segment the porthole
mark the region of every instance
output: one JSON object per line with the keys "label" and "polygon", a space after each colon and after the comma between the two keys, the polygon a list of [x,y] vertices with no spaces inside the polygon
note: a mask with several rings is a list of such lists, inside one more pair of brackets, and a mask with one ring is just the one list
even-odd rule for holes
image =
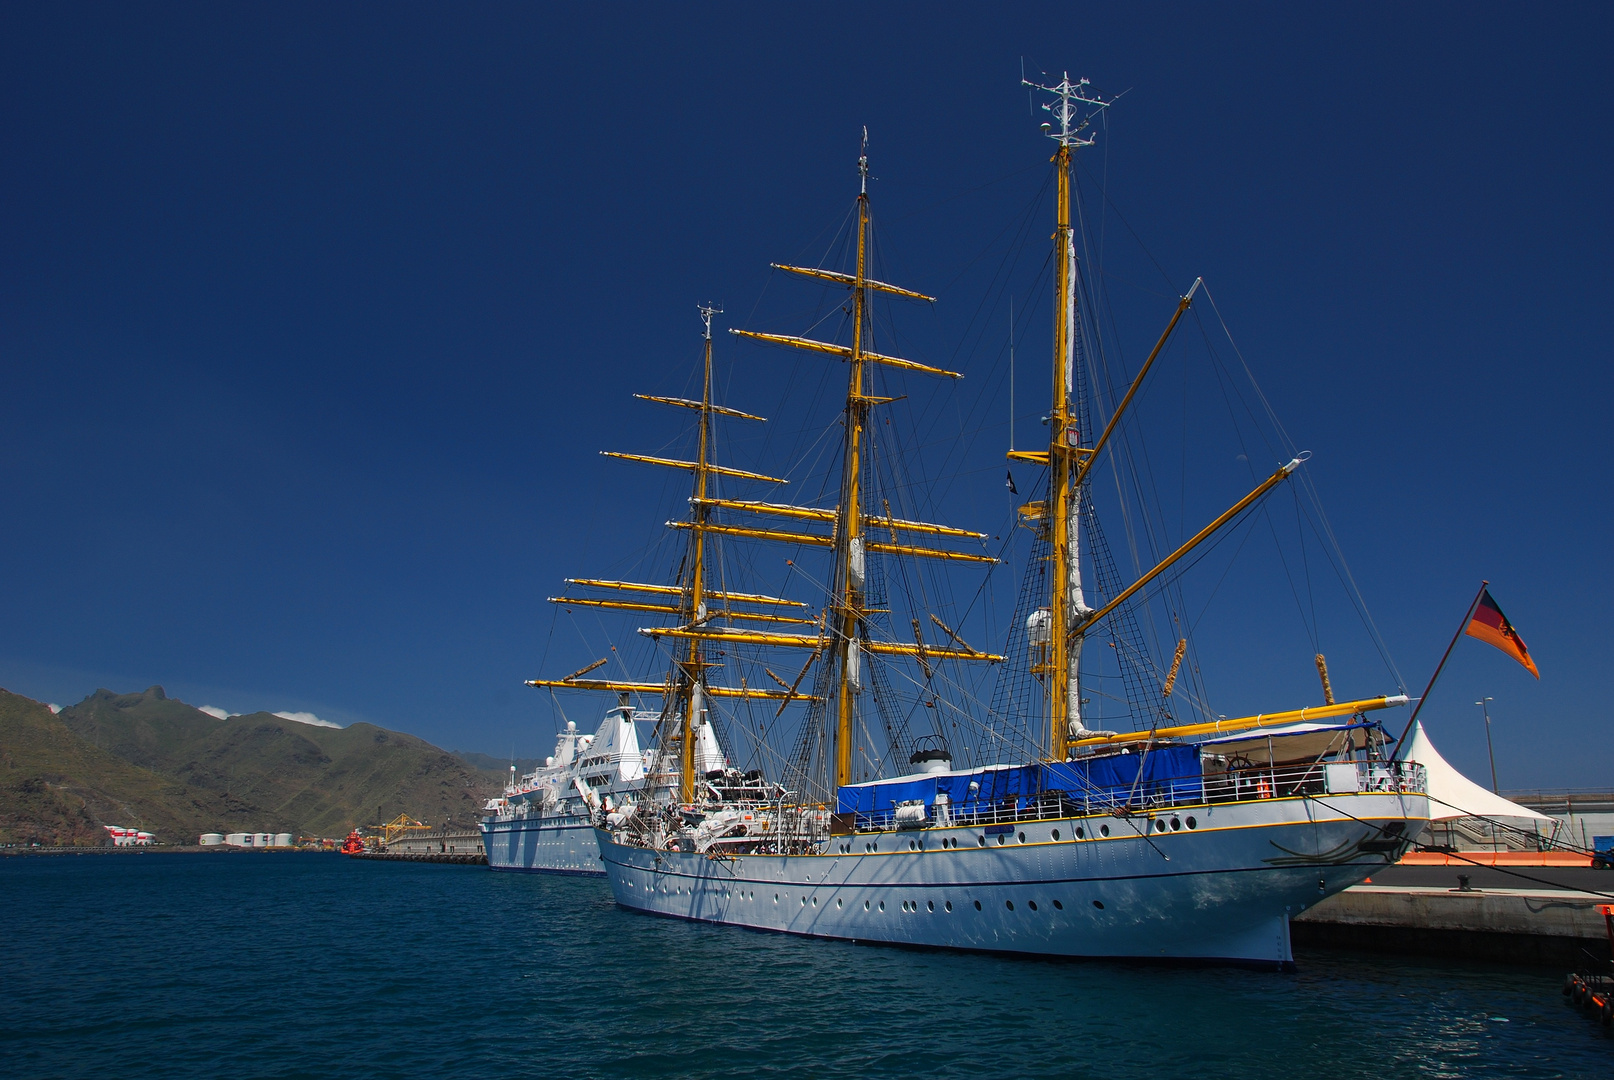
{"label": "porthole", "polygon": [[1162,820],[1157,819],[1154,824],[1157,832],[1163,833],[1167,828],[1166,823]]}
{"label": "porthole", "polygon": [[864,907],[867,912],[870,908],[870,903],[867,899],[864,902]]}
{"label": "porthole", "polygon": [[986,846],[986,839],[984,835],[980,835],[978,838],[978,842],[979,846],[984,847]]}
{"label": "porthole", "polygon": [[871,850],[876,853],[878,852],[878,844],[876,843],[871,846]]}
{"label": "porthole", "polygon": [[908,844],[910,851],[917,849],[917,843],[911,839]]}
{"label": "porthole", "polygon": [[816,896],[812,898],[812,906],[817,907],[818,905],[818,900]]}
{"label": "porthole", "polygon": [[885,904],[883,900],[879,902],[879,910],[883,912],[885,909]]}
{"label": "porthole", "polygon": [[974,906],[977,911],[981,911],[982,906],[979,900],[974,901]]}
{"label": "porthole", "polygon": [[1095,909],[1102,910],[1104,909],[1104,905],[1102,901],[1098,900],[1091,901]]}
{"label": "porthole", "polygon": [[933,912],[935,908],[934,901],[927,901],[927,911]]}
{"label": "porthole", "polygon": [[843,906],[841,898],[837,898],[836,903],[837,909],[839,909]]}
{"label": "porthole", "polygon": [[1100,829],[1101,835],[1106,837],[1110,835],[1110,830],[1108,824],[1103,824]]}
{"label": "porthole", "polygon": [[1182,824],[1180,819],[1175,817],[1171,819],[1170,825],[1173,831],[1180,831]]}
{"label": "porthole", "polygon": [[951,901],[946,901],[944,907],[945,907],[945,911],[950,913],[952,910],[952,906]]}
{"label": "porthole", "polygon": [[1038,907],[1035,901],[1028,902],[1028,907],[1034,912],[1038,910]]}
{"label": "porthole", "polygon": [[779,893],[774,895],[773,901],[776,906],[779,903],[780,899]]}
{"label": "porthole", "polygon": [[1007,910],[1012,911],[1014,910],[1014,905],[1012,901],[1005,901],[1005,903]]}
{"label": "porthole", "polygon": [[1000,834],[998,837],[998,842],[1000,846],[1006,845],[1007,837],[1006,835]]}
{"label": "porthole", "polygon": [[1081,840],[1085,839],[1085,833],[1083,827],[1077,827],[1075,834],[1077,840]]}
{"label": "porthole", "polygon": [[1186,820],[1187,829],[1194,830],[1197,826],[1197,822],[1194,816],[1189,816]]}
{"label": "porthole", "polygon": [[1017,837],[1019,842],[1022,844],[1026,842],[1026,835],[1023,831],[1019,832]]}
{"label": "porthole", "polygon": [[1057,828],[1051,831],[1051,837],[1054,842],[1060,841],[1061,837],[1060,831]]}
{"label": "porthole", "polygon": [[801,906],[806,906],[807,901],[805,896],[800,898],[800,902]]}
{"label": "porthole", "polygon": [[1056,899],[1052,902],[1056,910],[1063,910],[1063,906],[1061,901]]}

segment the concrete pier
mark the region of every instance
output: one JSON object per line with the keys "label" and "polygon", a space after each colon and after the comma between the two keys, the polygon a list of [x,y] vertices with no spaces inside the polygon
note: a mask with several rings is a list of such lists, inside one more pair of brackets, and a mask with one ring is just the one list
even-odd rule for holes
{"label": "concrete pier", "polygon": [[[1425,855],[1383,870],[1369,881],[1324,900],[1291,921],[1295,944],[1461,957],[1553,966],[1568,970],[1580,964],[1583,949],[1599,959],[1609,959],[1610,946],[1603,908],[1614,903],[1614,870],[1592,867],[1588,859],[1567,859],[1503,852],[1484,867],[1455,858]],[[1474,862],[1486,857],[1482,853],[1464,852]]]}

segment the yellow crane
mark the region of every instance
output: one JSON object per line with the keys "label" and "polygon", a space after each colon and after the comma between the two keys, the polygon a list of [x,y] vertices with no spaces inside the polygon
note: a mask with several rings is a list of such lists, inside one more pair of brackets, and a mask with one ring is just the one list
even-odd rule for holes
{"label": "yellow crane", "polygon": [[380,846],[384,849],[399,836],[409,831],[430,829],[429,825],[414,819],[406,814],[401,814],[392,821],[370,828],[380,833]]}

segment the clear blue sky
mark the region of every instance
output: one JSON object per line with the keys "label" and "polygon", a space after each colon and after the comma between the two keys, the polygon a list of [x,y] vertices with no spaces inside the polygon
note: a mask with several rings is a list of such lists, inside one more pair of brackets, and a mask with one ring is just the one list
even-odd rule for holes
{"label": "clear blue sky", "polygon": [[[0,685],[53,702],[158,683],[195,704],[312,711],[337,722],[372,720],[452,747],[528,755],[548,750],[550,707],[522,679],[570,671],[593,656],[543,601],[568,576],[625,567],[675,501],[657,478],[597,457],[599,448],[656,451],[675,429],[630,392],[683,392],[697,355],[695,303],[723,300],[728,324],[801,330],[767,262],[815,257],[848,208],[860,125],[872,131],[876,207],[892,274],[943,299],[917,322],[915,348],[966,370],[955,483],[939,510],[958,523],[1000,523],[1008,402],[982,253],[1037,200],[1048,154],[1018,83],[1021,66],[1082,74],[1121,98],[1103,138],[1109,198],[1142,243],[1116,270],[1122,358],[1135,365],[1180,290],[1201,273],[1287,431],[1318,455],[1308,467],[1397,666],[1416,694],[1483,576],[1539,660],[1540,684],[1498,652],[1465,639],[1424,715],[1436,743],[1476,779],[1488,771],[1477,697],[1491,695],[1502,787],[1614,785],[1609,631],[1611,198],[1614,19],[1605,5],[1361,5],[1328,12],[1282,5],[818,5],[800,12],[751,6],[10,5],[0,11],[0,568]],[[1285,583],[1271,607],[1288,621],[1233,622],[1206,651],[1225,712],[1303,705],[1316,696],[1310,644]],[[818,361],[718,342],[731,403],[775,415],[823,403],[800,389]],[[1347,616],[1317,624],[1343,693],[1393,692],[1395,685]],[[1182,511],[1189,525],[1243,492],[1231,479]],[[1040,381],[1020,383],[1021,434],[1034,427]],[[1021,363],[1041,362],[1048,319],[1036,312]],[[786,438],[736,451],[760,468]],[[1268,594],[1260,565],[1231,579]]]}

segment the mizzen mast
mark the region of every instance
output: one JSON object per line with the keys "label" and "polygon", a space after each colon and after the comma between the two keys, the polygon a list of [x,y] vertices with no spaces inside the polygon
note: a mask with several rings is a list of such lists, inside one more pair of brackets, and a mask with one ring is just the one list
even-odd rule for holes
{"label": "mizzen mast", "polygon": [[1078,622],[1090,613],[1083,597],[1078,533],[1082,487],[1072,482],[1080,461],[1092,453],[1083,449],[1072,394],[1076,344],[1079,331],[1076,257],[1070,210],[1070,185],[1073,150],[1093,144],[1093,138],[1081,136],[1095,115],[1109,104],[1088,90],[1087,78],[1072,82],[1066,73],[1059,83],[1049,86],[1022,79],[1022,85],[1053,95],[1054,100],[1043,105],[1059,125],[1042,124],[1043,132],[1059,146],[1052,160],[1056,169],[1055,298],[1052,405],[1048,421],[1050,442],[1046,454],[1011,452],[1011,458],[1044,462],[1050,469],[1048,502],[1041,508],[1028,507],[1030,517],[1049,533],[1053,570],[1048,623],[1049,643],[1046,681],[1049,725],[1048,757],[1058,762],[1066,759],[1072,734],[1082,730],[1080,676],[1081,635],[1074,632]]}

